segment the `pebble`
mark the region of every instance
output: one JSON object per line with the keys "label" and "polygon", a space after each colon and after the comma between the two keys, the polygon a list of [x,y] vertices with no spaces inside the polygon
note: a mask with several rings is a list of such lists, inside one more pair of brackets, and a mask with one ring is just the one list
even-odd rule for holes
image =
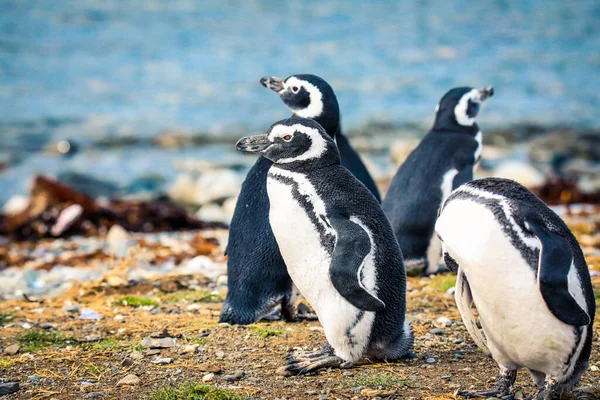
{"label": "pebble", "polygon": [[600,368],[594,365],[593,365],[589,367],[590,371],[595,372],[600,371]]}
{"label": "pebble", "polygon": [[176,346],[176,343],[174,339],[170,337],[163,338],[144,338],[142,342],[142,346],[146,348],[156,349],[165,348],[171,348]]}
{"label": "pebble", "polygon": [[94,399],[99,398],[104,396],[104,393],[102,392],[91,392],[87,394],[86,398]]}
{"label": "pebble", "polygon": [[435,328],[431,330],[430,329],[430,333],[436,335],[441,335],[443,334],[443,330],[439,328]]}
{"label": "pebble", "polygon": [[9,355],[13,355],[17,354],[20,348],[21,347],[17,344],[14,344],[9,346],[4,349],[4,353],[8,354]]}
{"label": "pebble", "polygon": [[96,311],[92,309],[87,308],[83,308],[80,313],[79,318],[83,320],[97,320],[102,319],[102,315]]}
{"label": "pebble", "polygon": [[136,375],[130,374],[118,381],[117,386],[128,385],[135,385],[139,384],[140,380]]}
{"label": "pebble", "polygon": [[202,377],[202,381],[206,383],[209,382],[210,382],[214,379],[215,375],[214,373],[208,373]]}
{"label": "pebble", "polygon": [[517,399],[524,399],[525,396],[524,395],[522,391],[516,391],[514,394],[514,398]]}
{"label": "pebble", "polygon": [[224,376],[224,379],[229,382],[231,382],[239,380],[243,378],[245,374],[245,372],[241,370],[236,370],[232,375],[228,375]]}
{"label": "pebble", "polygon": [[328,398],[328,396],[326,395],[319,395],[318,398],[318,400],[327,400]]}
{"label": "pebble", "polygon": [[217,351],[215,354],[216,359],[217,358],[222,359],[225,357],[225,353],[222,351]]}
{"label": "pebble", "polygon": [[452,321],[449,319],[445,317],[440,317],[435,320],[434,325],[438,328],[443,328],[452,326]]}
{"label": "pebble", "polygon": [[65,304],[62,309],[64,312],[79,313],[79,307],[77,304],[73,304],[70,303],[66,304]]}
{"label": "pebble", "polygon": [[0,383],[0,395],[6,395],[14,393],[20,390],[20,387],[18,382],[11,382],[7,383]]}
{"label": "pebble", "polygon": [[456,291],[455,287],[451,287],[444,293],[449,296],[450,296],[455,294],[455,289]]}
{"label": "pebble", "polygon": [[307,390],[305,393],[305,394],[310,395],[316,395],[318,392],[314,390]]}
{"label": "pebble", "polygon": [[196,350],[199,346],[199,344],[190,344],[192,345],[187,345],[183,347],[180,353],[183,354],[192,353],[196,351]]}
{"label": "pebble", "polygon": [[154,364],[161,365],[165,364],[169,364],[172,363],[173,359],[169,357],[165,357],[167,358],[159,358],[151,362]]}
{"label": "pebble", "polygon": [[133,365],[134,361],[134,360],[128,357],[129,358],[125,358],[122,363],[121,366],[125,368],[130,366]]}
{"label": "pebble", "polygon": [[203,372],[209,372],[217,374],[222,372],[222,369],[219,367],[215,365],[205,364],[198,364],[196,368]]}
{"label": "pebble", "polygon": [[429,358],[425,361],[430,364],[432,364],[436,362],[436,359],[432,357]]}
{"label": "pebble", "polygon": [[34,376],[36,375],[28,377],[28,380],[34,383],[40,382],[41,378],[38,376]]}

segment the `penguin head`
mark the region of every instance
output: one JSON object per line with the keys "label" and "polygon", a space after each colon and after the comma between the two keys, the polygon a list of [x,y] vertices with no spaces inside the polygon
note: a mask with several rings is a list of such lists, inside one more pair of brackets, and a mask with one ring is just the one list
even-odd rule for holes
{"label": "penguin head", "polygon": [[475,89],[470,87],[463,87],[453,88],[444,95],[436,107],[436,116],[434,128],[444,129],[460,127],[471,131],[475,124],[475,119],[483,102],[494,94],[494,90],[491,85],[486,88]]}
{"label": "penguin head", "polygon": [[267,88],[272,90],[278,94],[285,105],[293,112],[295,116],[313,119],[320,123],[330,136],[334,136],[337,130],[339,123],[339,106],[334,92],[330,85],[324,80],[317,76],[309,74],[292,75],[285,79],[274,77],[265,77],[261,78],[260,83]]}
{"label": "penguin head", "polygon": [[259,153],[276,164],[292,166],[301,164],[322,165],[340,164],[339,154],[336,146],[332,139],[316,121],[303,118],[294,117],[274,123],[265,134],[253,135],[242,138],[236,143],[236,149],[243,152]]}

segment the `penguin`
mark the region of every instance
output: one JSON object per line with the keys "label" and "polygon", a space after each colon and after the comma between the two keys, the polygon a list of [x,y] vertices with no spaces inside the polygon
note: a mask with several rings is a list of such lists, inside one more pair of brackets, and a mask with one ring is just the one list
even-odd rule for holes
{"label": "penguin", "polygon": [[289,274],[297,288],[314,309],[324,329],[327,343],[321,350],[311,353],[298,352],[289,356],[289,364],[281,368],[290,374],[302,374],[324,367],[347,367],[363,356],[375,359],[394,360],[410,354],[413,341],[412,331],[405,320],[406,300],[406,278],[401,251],[389,223],[376,199],[362,183],[341,164],[339,152],[332,138],[315,120],[293,117],[273,124],[265,134],[245,137],[238,141],[236,148],[241,151],[261,154],[273,163],[268,172],[267,189],[270,207],[269,221]]}
{"label": "penguin", "polygon": [[395,175],[382,203],[383,209],[390,221],[403,253],[407,270],[411,274],[421,272],[426,275],[437,272],[441,256],[441,244],[433,231],[438,211],[443,201],[452,191],[462,184],[473,179],[473,172],[480,159],[482,148],[482,134],[475,120],[482,103],[494,94],[494,89],[490,86],[482,89],[475,89],[468,87],[460,87],[449,90],[442,98],[436,108],[435,121],[433,127],[400,167]]}
{"label": "penguin", "polygon": [[264,77],[259,81],[262,85],[278,94],[283,103],[295,116],[313,119],[319,123],[334,140],[340,153],[342,166],[346,167],[351,172],[367,187],[380,203],[381,198],[375,183],[361,159],[341,130],[340,111],[336,95],[330,85],[323,79],[317,76],[309,74],[295,74],[285,79],[274,77]]}
{"label": "penguin", "polygon": [[[267,316],[277,305],[281,305],[281,312],[283,319],[290,322],[299,319],[294,305],[298,296],[287,270],[268,222],[268,197],[266,191],[267,172],[271,165],[271,161],[261,156],[249,172],[242,186],[230,226],[227,250],[228,290],[219,321],[232,324],[251,324]],[[340,129],[339,108],[335,94],[329,85],[323,80],[313,75],[295,75],[285,80],[271,77],[260,79],[263,85],[279,93],[281,98],[295,114],[312,118],[323,124],[330,136],[334,138],[348,168],[367,186],[379,201],[379,194],[373,181],[357,154],[352,148]],[[310,320],[310,314],[301,316]]]}
{"label": "penguin", "polygon": [[[441,209],[435,228],[443,244],[444,259],[448,268],[457,273],[455,298],[465,326],[478,346],[493,358],[500,368],[500,377],[496,388],[478,392],[461,392],[467,397],[501,397],[512,393],[517,371],[522,367],[527,368],[539,389],[536,395],[537,400],[549,400],[555,395],[569,392],[576,386],[587,369],[592,345],[593,323],[596,306],[589,271],[579,244],[565,223],[537,197],[523,186],[511,180],[495,178],[487,178],[468,182],[452,192]],[[478,310],[482,331],[478,328],[472,310],[472,304]]]}

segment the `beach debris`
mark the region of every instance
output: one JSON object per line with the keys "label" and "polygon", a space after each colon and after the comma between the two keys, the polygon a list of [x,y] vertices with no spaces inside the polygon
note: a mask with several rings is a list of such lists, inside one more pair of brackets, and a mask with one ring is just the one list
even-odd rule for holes
{"label": "beach debris", "polygon": [[18,206],[11,206],[9,210],[3,210],[0,214],[0,235],[6,235],[18,240],[29,240],[50,237],[65,237],[75,235],[95,235],[115,225],[119,225],[127,231],[140,232],[174,231],[226,227],[220,222],[203,222],[194,217],[184,208],[175,204],[166,195],[149,200],[130,200],[116,199],[101,203],[90,196],[54,179],[39,174],[34,178],[27,205],[22,200]]}

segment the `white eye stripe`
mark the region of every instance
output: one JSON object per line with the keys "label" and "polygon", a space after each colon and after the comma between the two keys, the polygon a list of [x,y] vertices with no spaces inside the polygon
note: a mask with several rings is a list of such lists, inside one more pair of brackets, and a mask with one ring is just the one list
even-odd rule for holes
{"label": "white eye stripe", "polygon": [[323,111],[323,103],[321,91],[315,86],[307,81],[301,80],[295,77],[289,77],[284,83],[284,90],[290,89],[294,93],[292,89],[294,87],[298,88],[302,87],[310,94],[310,102],[309,106],[303,109],[294,109],[288,106],[292,112],[301,117],[313,119],[321,115]]}
{"label": "white eye stripe", "polygon": [[312,143],[310,148],[305,152],[296,157],[284,158],[277,160],[277,163],[290,163],[290,162],[307,160],[320,157],[326,151],[326,140],[321,135],[317,129],[298,124],[295,124],[290,126],[284,125],[276,125],[271,131],[268,136],[269,140],[272,142],[277,138],[282,138],[287,135],[291,135],[293,137],[295,132],[300,132],[305,134],[310,137]]}
{"label": "white eye stripe", "polygon": [[454,110],[455,116],[457,121],[460,125],[467,126],[471,126],[475,123],[475,118],[467,115],[468,104],[470,100],[476,103],[481,103],[481,95],[478,89],[472,89],[472,90],[464,94],[459,101]]}

